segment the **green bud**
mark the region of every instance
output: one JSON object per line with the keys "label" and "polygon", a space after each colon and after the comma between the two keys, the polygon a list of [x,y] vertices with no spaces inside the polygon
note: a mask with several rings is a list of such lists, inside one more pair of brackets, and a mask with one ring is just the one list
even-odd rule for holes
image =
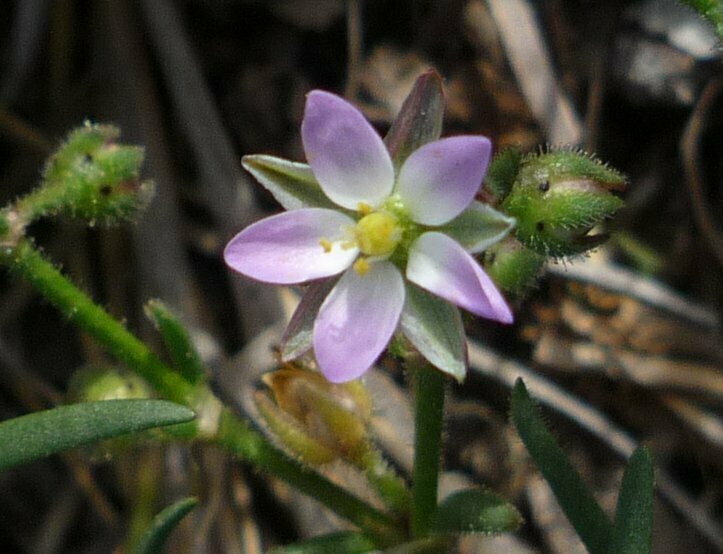
{"label": "green bud", "polygon": [[266,374],[263,379],[273,395],[273,402],[267,394],[259,393],[255,398],[258,409],[270,429],[284,445],[310,465],[319,465],[340,457],[357,465],[362,464],[371,447],[367,428],[371,413],[371,400],[363,384],[359,381],[336,384],[330,383],[322,375],[287,364],[285,368]]}
{"label": "green bud", "polygon": [[[153,397],[152,391],[144,380],[132,373],[112,367],[86,366],[75,372],[70,379],[68,387],[67,398],[69,403],[133,399],[145,399]],[[158,438],[166,434],[166,430],[152,429],[101,441],[84,448],[84,452],[92,459],[98,461],[106,461],[115,456],[126,453],[135,446],[151,438]]]}
{"label": "green bud", "polygon": [[579,254],[604,242],[608,238],[604,235],[589,235],[591,229],[613,215],[625,203],[610,192],[624,190],[625,176],[586,153],[572,150],[557,150],[544,153],[527,155],[522,160],[514,185],[502,205],[503,210],[517,219],[516,237],[527,247],[546,256],[560,257]]}
{"label": "green bud", "polygon": [[485,270],[498,287],[517,296],[521,296],[534,287],[547,257],[528,248],[514,237],[509,236],[486,250],[483,261]]}
{"label": "green bud", "polygon": [[109,367],[84,367],[76,372],[69,381],[68,396],[73,402],[85,402],[126,399],[152,398],[152,392],[144,380],[132,373]]}
{"label": "green bud", "polygon": [[124,145],[117,142],[120,132],[115,126],[86,123],[83,126],[71,132],[66,141],[47,162],[43,176],[43,184],[40,189],[19,202],[18,209],[31,212],[26,216],[29,221],[48,213],[59,212],[92,222],[114,223],[132,218],[150,202],[154,185],[149,181],[140,181],[140,169],[144,156],[143,148],[131,145]]}

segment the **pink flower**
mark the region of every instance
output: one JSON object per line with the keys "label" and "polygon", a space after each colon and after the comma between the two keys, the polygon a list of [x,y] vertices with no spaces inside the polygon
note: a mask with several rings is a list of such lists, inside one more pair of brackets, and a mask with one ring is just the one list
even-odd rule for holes
{"label": "pink flower", "polygon": [[[514,317],[501,294],[472,256],[500,238],[504,233],[466,240],[463,247],[453,236],[470,238],[464,224],[489,207],[473,201],[485,175],[491,152],[490,140],[481,136],[459,136],[428,142],[410,154],[395,174],[394,164],[382,139],[359,111],[339,96],[316,90],[308,94],[301,131],[308,166],[266,157],[265,161],[313,192],[317,186],[323,193],[316,204],[294,198],[294,192],[287,190],[284,205],[291,210],[259,221],[235,235],[224,251],[225,262],[235,271],[261,281],[278,284],[297,284],[341,276],[321,304],[313,324],[313,347],[320,370],[331,382],[344,382],[361,376],[385,349],[402,319],[402,330],[424,355],[435,332],[426,332],[422,338],[413,328],[417,322],[415,302],[430,306],[430,313],[445,312],[447,301],[482,317],[509,324]],[[431,359],[432,363],[460,378],[465,370]],[[277,185],[268,171],[262,183],[278,194]],[[250,170],[255,157],[245,158],[245,166]],[[416,286],[446,301],[433,300]],[[513,223],[505,219],[505,234]],[[462,329],[455,319],[449,325]],[[440,334],[452,332],[448,329],[439,329]]]}

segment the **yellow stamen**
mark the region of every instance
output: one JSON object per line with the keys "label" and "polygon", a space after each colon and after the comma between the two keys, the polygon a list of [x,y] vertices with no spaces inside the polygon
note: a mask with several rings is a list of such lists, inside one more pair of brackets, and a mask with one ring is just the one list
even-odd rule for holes
{"label": "yellow stamen", "polygon": [[371,206],[369,204],[362,202],[361,201],[358,205],[357,210],[360,215],[364,216],[369,215],[373,211]]}
{"label": "yellow stamen", "polygon": [[363,276],[368,272],[370,268],[370,264],[366,258],[360,257],[354,262],[353,266],[354,270],[361,276]]}
{"label": "yellow stamen", "polygon": [[354,233],[357,245],[362,253],[371,256],[387,256],[393,252],[402,237],[402,230],[394,216],[386,212],[375,212],[361,218],[354,229]]}
{"label": "yellow stamen", "polygon": [[322,247],[323,248],[325,253],[327,253],[331,252],[332,248],[332,244],[329,240],[325,239],[321,239],[319,242]]}

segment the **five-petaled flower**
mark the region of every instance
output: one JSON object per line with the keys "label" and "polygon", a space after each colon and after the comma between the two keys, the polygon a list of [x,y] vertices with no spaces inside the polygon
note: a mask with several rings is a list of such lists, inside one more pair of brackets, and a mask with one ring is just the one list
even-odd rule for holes
{"label": "five-petaled flower", "polygon": [[485,176],[491,153],[491,142],[483,136],[459,136],[430,141],[411,153],[397,172],[384,142],[360,112],[341,97],[315,89],[308,95],[301,129],[304,151],[314,178],[333,207],[302,207],[260,220],[236,235],[224,250],[225,262],[235,271],[261,281],[278,284],[298,284],[341,276],[321,304],[313,326],[313,348],[320,370],[331,382],[344,382],[361,376],[384,351],[401,320],[409,287],[418,286],[448,302],[486,318],[510,324],[514,316],[499,291],[470,254],[481,250],[473,245],[461,245],[444,231],[464,212],[479,209],[479,202],[472,202]]}

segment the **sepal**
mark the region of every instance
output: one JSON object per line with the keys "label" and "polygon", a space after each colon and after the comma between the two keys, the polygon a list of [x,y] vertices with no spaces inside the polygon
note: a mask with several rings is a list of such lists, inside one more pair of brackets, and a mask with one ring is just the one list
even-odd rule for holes
{"label": "sepal", "polygon": [[250,173],[269,191],[284,209],[291,210],[312,207],[327,208],[342,211],[324,193],[312,172],[308,164],[286,160],[273,156],[261,154],[257,155],[247,155],[242,158],[242,165]]}
{"label": "sepal", "polygon": [[475,201],[468,208],[452,221],[437,230],[449,236],[459,243],[464,249],[473,254],[480,253],[501,240],[517,225],[515,219],[496,210],[487,204]]}

